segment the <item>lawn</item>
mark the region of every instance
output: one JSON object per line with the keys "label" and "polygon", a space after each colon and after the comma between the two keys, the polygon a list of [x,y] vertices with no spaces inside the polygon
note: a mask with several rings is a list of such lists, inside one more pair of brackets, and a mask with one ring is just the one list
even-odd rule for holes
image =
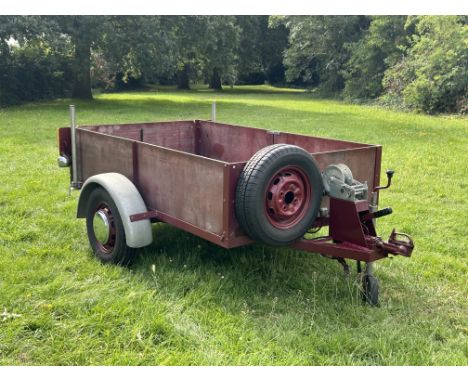
{"label": "lawn", "polygon": [[381,206],[391,206],[395,213],[378,221],[378,230],[385,239],[393,227],[412,235],[417,245],[411,258],[397,257],[376,262],[376,274],[381,282],[380,308],[374,308],[361,304],[355,268],[347,281],[339,264],[316,255],[288,249],[255,245],[228,251],[167,225],[153,225],[154,243],[142,251],[132,268],[100,265],[89,249],[84,221],[75,219],[78,191],[68,196],[69,171],[57,168],[56,128],[68,125],[68,100],[48,101],[0,110],[0,365],[401,365],[468,365],[468,260],[468,203],[468,119],[459,117],[433,117],[318,99],[305,92],[265,87],[230,88],[221,93],[200,90],[183,92],[165,89],[148,92],[98,95],[93,102],[76,102],[78,124],[97,124],[209,118],[212,99],[218,102],[218,121],[384,145],[382,171],[392,167],[395,171],[392,188],[381,193]]}

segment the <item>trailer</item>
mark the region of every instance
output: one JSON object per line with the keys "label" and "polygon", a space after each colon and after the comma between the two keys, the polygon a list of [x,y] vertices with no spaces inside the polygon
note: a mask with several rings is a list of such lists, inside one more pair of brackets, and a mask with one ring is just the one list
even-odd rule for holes
{"label": "trailer", "polygon": [[[70,168],[70,188],[81,189],[76,217],[86,219],[87,234],[93,254],[104,263],[130,264],[137,249],[149,245],[153,240],[151,223],[164,222],[228,249],[259,242],[267,245],[291,247],[337,260],[350,272],[346,259],[355,260],[362,278],[363,300],[373,305],[378,305],[379,283],[373,272],[373,262],[394,255],[410,256],[414,247],[412,237],[394,230],[386,242],[376,234],[375,220],[393,212],[390,208],[378,209],[379,192],[391,185],[393,171],[387,170],[387,185],[380,186],[382,146],[199,120],[107,125],[76,126],[74,106],[70,106],[71,127],[58,128],[59,166]],[[312,235],[322,229],[328,229],[327,234],[317,237]]]}

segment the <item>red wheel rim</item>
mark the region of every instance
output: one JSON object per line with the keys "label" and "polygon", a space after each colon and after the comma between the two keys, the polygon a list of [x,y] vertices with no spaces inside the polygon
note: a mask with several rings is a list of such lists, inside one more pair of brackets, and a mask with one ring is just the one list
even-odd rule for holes
{"label": "red wheel rim", "polygon": [[[96,208],[93,221],[93,229],[96,242],[100,251],[104,253],[110,253],[114,248],[116,240],[116,231],[114,218],[110,209],[105,203],[102,203]],[[102,231],[97,234],[95,224],[96,221],[102,221],[107,227],[108,232],[106,234],[104,239],[102,239]]]}
{"label": "red wheel rim", "polygon": [[293,227],[303,219],[311,204],[311,186],[308,178],[300,168],[293,166],[281,168],[270,180],[267,186],[265,198],[265,204],[266,212],[269,222],[275,227],[279,229],[288,229]]}

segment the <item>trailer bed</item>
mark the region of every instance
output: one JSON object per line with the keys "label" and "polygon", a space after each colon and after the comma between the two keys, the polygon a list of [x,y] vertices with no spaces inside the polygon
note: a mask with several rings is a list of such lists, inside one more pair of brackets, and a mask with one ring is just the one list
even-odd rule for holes
{"label": "trailer bed", "polygon": [[[236,218],[234,205],[237,179],[248,160],[261,148],[278,143],[285,143],[299,146],[309,152],[314,158],[322,171],[331,163],[346,163],[356,178],[367,182],[372,189],[379,184],[382,146],[267,130],[200,120],[132,124],[79,126],[76,130],[77,162],[77,178],[81,184],[91,176],[102,173],[116,172],[125,176],[135,184],[150,211],[157,212],[157,219],[199,236],[225,248],[233,248],[250,243],[251,239],[241,230]],[[315,224],[324,226],[328,223],[327,218],[318,218]],[[330,198],[324,197],[321,206],[328,208]],[[58,134],[67,134],[63,130]]]}

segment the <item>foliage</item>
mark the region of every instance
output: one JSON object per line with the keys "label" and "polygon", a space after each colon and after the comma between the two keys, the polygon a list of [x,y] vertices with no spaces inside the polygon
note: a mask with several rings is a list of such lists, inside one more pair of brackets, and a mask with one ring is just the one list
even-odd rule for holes
{"label": "foliage", "polygon": [[69,95],[71,90],[71,78],[72,72],[71,67],[61,56],[37,47],[32,46],[14,50],[5,62],[0,62],[0,72],[2,77],[0,83],[0,105],[12,105],[20,102],[63,97]]}
{"label": "foliage", "polygon": [[[71,91],[74,98],[92,98],[91,87],[91,73],[95,75],[94,84],[104,84],[108,89],[112,83],[117,85],[130,79],[137,80],[144,77],[144,81],[154,81],[158,76],[170,74],[175,62],[173,54],[175,40],[171,34],[171,28],[166,25],[170,21],[166,18],[154,16],[31,16],[27,17],[3,16],[0,34],[4,58],[10,54],[5,49],[6,41],[13,36],[20,47],[32,47],[37,51],[45,47],[63,55],[62,60],[72,67]],[[69,89],[69,85],[63,89]]]}
{"label": "foliage", "polygon": [[310,86],[318,86],[327,92],[340,91],[344,86],[344,79],[342,74],[350,54],[346,47],[350,42],[357,41],[361,36],[363,30],[368,23],[367,17],[361,16],[284,16],[271,19],[274,25],[283,24],[289,31],[289,45],[284,54],[284,63],[286,67],[286,80],[291,81],[299,80]]}
{"label": "foliage", "polygon": [[266,78],[269,84],[285,84],[285,68],[283,64],[283,54],[287,47],[289,32],[284,25],[274,25],[269,23],[266,25],[264,24],[262,28],[262,65],[264,69]]}
{"label": "foliage", "polygon": [[176,49],[177,45],[173,35],[171,19],[160,16],[114,16],[109,19],[109,27],[104,34],[101,49],[106,59],[112,63],[115,71],[123,73],[125,79],[132,77],[137,78],[143,77],[143,82],[155,82],[159,76],[172,73],[176,62]]}
{"label": "foliage", "polygon": [[177,16],[171,18],[173,34],[175,39],[176,55],[176,67],[171,71],[176,72],[178,89],[190,89],[190,81],[197,81],[201,79],[203,71],[205,59],[204,49],[207,39],[207,24],[209,20],[207,16]]}
{"label": "foliage", "polygon": [[241,84],[262,84],[266,81],[271,84],[284,82],[284,68],[282,64],[283,59],[282,55],[287,46],[288,40],[288,30],[282,25],[273,25],[269,26],[269,16],[237,16],[237,21],[241,29],[241,38],[238,55],[239,59],[238,68],[239,78],[238,82]]}
{"label": "foliage", "polygon": [[203,45],[202,52],[204,59],[204,71],[210,87],[214,89],[220,90],[223,80],[232,85],[236,82],[237,75],[236,64],[238,59],[237,52],[239,41],[240,29],[236,22],[235,16],[207,16],[206,33],[206,40]]}
{"label": "foliage", "polygon": [[408,25],[415,24],[416,30],[410,47],[406,49],[406,55],[386,73],[384,83],[389,97],[401,97],[406,105],[415,109],[430,113],[445,111],[466,111],[468,95],[468,25],[462,22],[463,18],[456,16],[420,16],[408,19]]}
{"label": "foliage", "polygon": [[57,32],[59,36],[65,35],[69,37],[71,46],[73,50],[73,75],[72,96],[76,98],[88,99],[92,99],[91,84],[91,50],[93,45],[97,44],[106,25],[106,18],[99,16],[70,16],[42,16],[48,21],[55,22],[57,26]]}
{"label": "foliage", "polygon": [[350,55],[344,72],[345,82],[344,95],[352,99],[366,99],[378,97],[383,92],[382,81],[383,77],[386,70],[396,64],[401,57],[401,49],[409,44],[407,42],[407,36],[410,31],[403,28],[406,20],[406,16],[373,16],[369,28],[365,33],[362,39],[346,45]]}
{"label": "foliage", "polygon": [[291,86],[312,88],[327,96],[339,96],[358,102],[377,99],[384,104],[428,112],[466,112],[468,105],[467,65],[468,59],[467,16],[213,16],[0,16],[0,101],[2,105],[40,98],[57,97],[70,94],[76,98],[92,98],[92,86],[118,91],[141,88],[148,84],[175,84],[182,89],[190,89],[191,83],[206,82],[212,89],[221,90],[223,84],[287,84]]}
{"label": "foliage", "polygon": [[55,98],[66,96],[70,94],[71,88],[72,68],[68,59],[70,52],[63,41],[56,40],[52,37],[53,24],[41,21],[35,17],[19,16],[9,17],[0,15],[0,105],[10,105],[22,102],[40,99]]}
{"label": "foliage", "polygon": [[237,16],[236,21],[239,26],[241,31],[240,36],[240,40],[238,52],[238,64],[237,69],[239,73],[239,83],[250,83],[263,84],[265,80],[264,68],[262,66],[262,57],[263,37],[261,31],[263,24],[268,23],[268,16],[261,17],[243,16]]}

